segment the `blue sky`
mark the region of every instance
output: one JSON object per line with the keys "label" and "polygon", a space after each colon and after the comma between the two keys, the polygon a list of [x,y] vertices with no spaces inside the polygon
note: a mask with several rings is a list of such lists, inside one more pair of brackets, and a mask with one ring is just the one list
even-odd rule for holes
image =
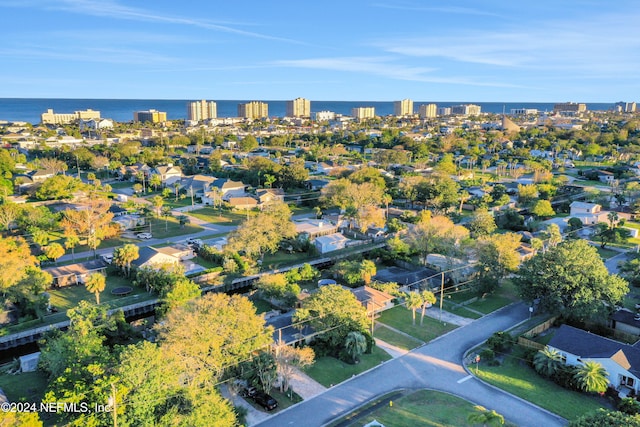
{"label": "blue sky", "polygon": [[0,97],[187,99],[236,99],[279,100],[303,97],[313,100],[388,101],[410,98],[418,101],[537,102],[595,102],[640,101],[640,30],[640,3],[635,0],[597,1],[566,0],[525,2],[488,0],[478,1],[410,0],[232,1],[49,0],[0,0]]}

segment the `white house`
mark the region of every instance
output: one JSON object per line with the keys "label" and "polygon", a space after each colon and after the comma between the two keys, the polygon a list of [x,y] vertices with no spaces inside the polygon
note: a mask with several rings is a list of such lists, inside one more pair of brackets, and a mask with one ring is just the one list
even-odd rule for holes
{"label": "white house", "polygon": [[570,217],[574,217],[580,219],[584,225],[591,225],[607,221],[607,211],[601,211],[601,205],[592,203],[574,201],[570,205]]}
{"label": "white house", "polygon": [[340,233],[335,233],[328,235],[317,237],[314,242],[315,246],[321,254],[324,254],[333,251],[345,248],[350,240]]}
{"label": "white house", "polygon": [[610,385],[619,391],[621,395],[627,395],[632,390],[637,394],[640,390],[640,350],[632,346],[566,325],[562,325],[554,335],[548,345],[549,348],[557,350],[562,356],[566,364],[574,366],[579,365],[587,361],[598,362],[607,372]]}
{"label": "white house", "polygon": [[182,169],[170,163],[162,166],[156,166],[151,172],[152,175],[159,175],[162,181],[163,186],[169,187],[172,186],[175,182],[179,182],[183,176]]}

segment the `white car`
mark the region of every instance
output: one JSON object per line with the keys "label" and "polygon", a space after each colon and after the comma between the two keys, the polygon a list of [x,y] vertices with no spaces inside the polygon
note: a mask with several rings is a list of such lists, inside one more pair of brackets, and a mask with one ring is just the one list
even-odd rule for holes
{"label": "white car", "polygon": [[151,239],[153,234],[145,232],[143,233],[138,233],[136,236],[137,238],[142,239]]}
{"label": "white car", "polygon": [[102,254],[100,257],[105,263],[110,264],[112,263],[113,259],[113,254]]}

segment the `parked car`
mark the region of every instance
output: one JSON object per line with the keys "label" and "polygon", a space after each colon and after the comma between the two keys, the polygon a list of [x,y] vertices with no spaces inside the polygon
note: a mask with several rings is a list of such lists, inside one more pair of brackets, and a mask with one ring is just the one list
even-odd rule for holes
{"label": "parked car", "polygon": [[136,236],[137,238],[142,239],[150,239],[152,238],[152,234],[147,232],[142,232],[144,233],[138,233]]}
{"label": "parked car", "polygon": [[257,393],[257,389],[255,387],[249,386],[245,386],[241,388],[239,392],[240,396],[245,397],[251,397],[251,398]]}
{"label": "parked car", "polygon": [[197,238],[188,238],[186,242],[188,243],[186,244],[193,246],[197,248],[201,247],[203,244],[202,240]]}
{"label": "parked car", "polygon": [[274,409],[278,406],[278,402],[274,398],[269,395],[265,393],[260,391],[256,391],[251,397],[258,405],[262,406],[265,410],[269,411]]}
{"label": "parked car", "polygon": [[112,263],[113,259],[113,254],[109,253],[111,254],[102,254],[100,257],[105,263],[110,264]]}

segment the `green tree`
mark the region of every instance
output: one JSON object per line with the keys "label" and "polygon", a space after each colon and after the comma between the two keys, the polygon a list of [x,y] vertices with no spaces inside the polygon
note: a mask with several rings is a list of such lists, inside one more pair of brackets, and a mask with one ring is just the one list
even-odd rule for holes
{"label": "green tree", "polygon": [[533,366],[537,373],[546,377],[553,377],[563,365],[563,359],[561,354],[556,350],[545,346],[545,348],[537,352],[533,360]]}
{"label": "green tree", "polygon": [[185,277],[179,277],[172,285],[171,290],[167,292],[163,306],[162,312],[168,312],[178,307],[182,306],[193,299],[201,296],[201,289],[195,282]]}
{"label": "green tree", "polygon": [[209,293],[200,298],[194,299],[168,313],[165,322],[157,327],[161,344],[166,351],[176,362],[185,367],[185,379],[191,384],[205,384],[220,378],[229,367],[238,361],[245,359],[255,351],[271,343],[273,328],[265,326],[264,318],[256,314],[255,307],[247,298],[240,295],[229,296],[221,293]]}
{"label": "green tree", "polygon": [[36,192],[36,197],[40,200],[53,200],[68,199],[72,197],[75,191],[82,187],[81,181],[70,176],[64,175],[56,175],[45,180]]}
{"label": "green tree", "polygon": [[164,204],[164,199],[162,196],[156,195],[151,198],[151,203],[154,208],[157,217],[159,218],[161,213],[161,210]]}
{"label": "green tree", "polygon": [[100,293],[105,290],[106,284],[106,279],[104,275],[100,273],[93,273],[86,279],[85,286],[87,290],[95,295],[96,299],[96,304],[100,305]]}
{"label": "green tree", "polygon": [[456,225],[447,217],[439,215],[432,216],[430,211],[422,211],[417,222],[407,237],[412,248],[423,256],[423,261],[426,265],[428,255],[432,253],[454,254],[460,242],[468,237],[469,233],[468,229],[463,226]]}
{"label": "green tree", "polygon": [[61,244],[57,243],[54,242],[47,246],[46,246],[44,251],[46,256],[50,259],[54,260],[57,264],[57,260],[65,254],[65,250],[63,246]]}
{"label": "green tree", "polygon": [[405,302],[406,308],[412,310],[412,320],[414,327],[416,322],[416,310],[423,306],[423,300],[421,294],[417,292],[409,292],[405,294]]}
{"label": "green tree", "polygon": [[521,235],[511,232],[498,235],[492,235],[478,240],[477,245],[478,261],[477,268],[482,292],[493,292],[499,285],[501,280],[509,274],[516,271],[520,262],[520,257],[517,250],[520,246]]}
{"label": "green tree", "polygon": [[342,347],[349,332],[355,331],[366,332],[369,322],[365,308],[356,298],[353,293],[336,285],[328,285],[321,288],[303,301],[302,306],[303,310],[297,310],[294,316],[294,323],[307,324],[322,334],[322,340],[331,348],[338,352]]}
{"label": "green tree", "polygon": [[260,277],[256,285],[259,291],[267,298],[273,298],[284,301],[287,305],[292,306],[295,302],[297,297],[301,291],[300,286],[294,282],[290,282],[284,274],[268,274]]}
{"label": "green tree", "polygon": [[473,412],[468,415],[467,420],[470,424],[475,425],[480,424],[484,426],[497,426],[504,425],[505,421],[503,416],[494,410],[488,410],[482,406],[476,405]]}
{"label": "green tree", "polygon": [[436,298],[433,292],[427,290],[423,290],[420,294],[422,301],[422,307],[421,305],[422,310],[420,322],[421,327],[423,324],[423,320],[426,313],[426,309],[430,307],[434,304],[436,303]]}
{"label": "green tree", "polygon": [[357,363],[359,356],[365,352],[367,348],[367,343],[365,338],[363,334],[357,331],[353,331],[348,333],[344,344],[345,350],[347,354],[351,359],[352,363]]}
{"label": "green tree", "polygon": [[620,303],[629,290],[627,282],[616,275],[610,275],[596,249],[583,240],[567,240],[543,253],[539,253],[523,263],[515,274],[514,282],[524,300],[528,302],[539,299],[539,308],[555,314],[562,314],[568,317],[585,320],[600,315],[606,315],[603,311]]}
{"label": "green tree", "polygon": [[240,142],[239,140],[238,146],[241,151],[245,152],[249,152],[255,149],[259,146],[258,142],[254,136],[252,135],[246,135]]}
{"label": "green tree", "polygon": [[281,202],[270,204],[262,211],[256,215],[248,218],[235,230],[229,235],[228,242],[228,248],[233,251],[244,251],[248,257],[261,257],[267,252],[272,253],[277,250],[282,239],[293,238],[296,234],[295,226],[291,220],[291,212],[287,205]]}
{"label": "green tree", "polygon": [[150,185],[154,188],[155,192],[162,184],[162,179],[160,175],[156,174],[152,174],[150,177],[149,181],[149,185]]}
{"label": "green tree", "polygon": [[551,216],[555,215],[555,211],[553,209],[549,200],[537,200],[533,205],[531,209],[532,214],[539,218],[551,217]]}
{"label": "green tree", "polygon": [[9,202],[5,202],[2,204],[0,204],[0,225],[2,225],[2,230],[9,231],[12,225],[18,218],[20,214],[21,209],[19,205],[14,203]]}
{"label": "green tree", "polygon": [[115,249],[113,253],[113,263],[121,269],[125,274],[128,278],[130,276],[131,264],[133,261],[139,258],[139,246],[132,244],[126,244],[121,247]]}
{"label": "green tree", "polygon": [[486,236],[492,234],[497,228],[493,215],[485,209],[477,209],[473,214],[470,221],[467,225],[470,231],[471,237],[476,238]]}
{"label": "green tree", "polygon": [[71,231],[67,232],[65,232],[65,240],[64,245],[65,249],[71,249],[72,256],[72,260],[75,261],[75,248],[80,242],[80,241],[77,235]]}
{"label": "green tree", "polygon": [[600,363],[592,361],[584,361],[579,367],[575,373],[574,378],[579,387],[586,392],[591,392],[604,393],[609,385],[608,373]]}

